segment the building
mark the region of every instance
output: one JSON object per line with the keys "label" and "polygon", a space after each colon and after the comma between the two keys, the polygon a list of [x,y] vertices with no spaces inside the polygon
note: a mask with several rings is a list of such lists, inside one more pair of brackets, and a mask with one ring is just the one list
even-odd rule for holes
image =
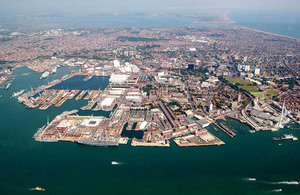
{"label": "building", "polygon": [[210,125],[210,122],[205,118],[198,120],[196,123],[200,125],[202,129],[203,128],[204,128]]}
{"label": "building", "polygon": [[114,66],[114,68],[120,68],[120,62],[118,60],[114,60],[113,62]]}
{"label": "building", "polygon": [[260,68],[255,68],[254,73],[256,75],[260,75]]}
{"label": "building", "polygon": [[126,83],[126,82],[128,79],[129,75],[117,74],[112,74],[110,77],[109,81],[112,83],[116,83],[120,84],[122,83]]}

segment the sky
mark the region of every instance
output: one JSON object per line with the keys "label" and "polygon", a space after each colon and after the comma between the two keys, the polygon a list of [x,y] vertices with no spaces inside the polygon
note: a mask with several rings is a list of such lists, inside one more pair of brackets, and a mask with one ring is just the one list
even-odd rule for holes
{"label": "sky", "polygon": [[200,11],[211,11],[234,10],[261,10],[281,12],[285,12],[289,11],[296,12],[300,12],[300,0],[0,0],[0,13],[29,13],[33,14],[48,13],[64,14],[65,13],[92,14],[112,12],[121,12],[125,13],[136,12],[150,12],[154,13],[165,12],[185,12],[191,11],[195,12]]}

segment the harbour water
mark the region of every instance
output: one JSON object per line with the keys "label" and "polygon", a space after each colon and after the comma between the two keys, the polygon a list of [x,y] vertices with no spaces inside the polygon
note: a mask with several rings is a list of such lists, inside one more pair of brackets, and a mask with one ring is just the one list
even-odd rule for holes
{"label": "harbour water", "polygon": [[[272,138],[291,133],[300,138],[300,130],[294,130],[286,128],[282,129],[277,132],[264,132],[248,133],[249,127],[234,120],[228,119],[229,125],[237,131],[237,135],[233,139],[221,131],[217,132],[208,126],[208,130],[227,144],[219,146],[180,148],[171,141],[171,148],[147,147],[133,147],[127,145],[111,148],[84,146],[69,142],[47,143],[36,142],[31,138],[35,132],[46,123],[48,115],[50,120],[64,111],[79,108],[88,102],[84,100],[69,100],[58,108],[51,107],[45,111],[34,109],[26,109],[24,105],[19,104],[15,98],[10,98],[12,93],[25,88],[30,89],[29,83],[32,87],[37,87],[42,84],[46,84],[47,80],[39,80],[40,74],[30,71],[26,68],[18,68],[14,73],[19,75],[23,72],[31,72],[28,76],[17,76],[8,90],[0,90],[0,103],[1,107],[0,130],[0,194],[34,194],[33,187],[40,186],[46,189],[45,194],[195,194],[273,194],[275,189],[282,189],[281,194],[300,194],[300,186],[295,182],[300,180],[300,155],[299,151],[300,141],[294,141],[274,142]],[[55,75],[50,75],[47,79],[50,81],[61,77],[75,68],[61,67]],[[89,115],[93,114],[109,116],[110,112],[94,111],[86,111],[78,114]],[[113,166],[112,161],[123,162]],[[299,125],[291,124],[291,126],[299,128]]]}

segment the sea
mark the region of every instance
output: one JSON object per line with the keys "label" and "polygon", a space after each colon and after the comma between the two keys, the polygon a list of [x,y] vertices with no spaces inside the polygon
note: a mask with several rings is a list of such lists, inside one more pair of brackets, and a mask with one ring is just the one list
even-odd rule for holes
{"label": "sea", "polygon": [[235,21],[234,25],[247,27],[253,29],[271,33],[287,36],[295,38],[300,39],[300,12],[287,11],[283,12],[277,11],[268,11],[254,10],[250,11],[240,10],[234,10],[229,13],[228,16],[230,20]]}
{"label": "sea", "polygon": [[[59,108],[51,107],[44,111],[37,109],[26,109],[24,105],[18,103],[16,98],[11,98],[12,93],[24,89],[29,90],[59,78],[73,70],[78,70],[77,67],[60,67],[56,74],[51,75],[45,79],[40,80],[41,73],[34,72],[24,67],[14,70],[15,79],[8,90],[0,90],[0,104],[1,108],[0,129],[0,194],[37,194],[33,189],[38,186],[47,189],[43,194],[139,194],[172,194],[239,195],[276,194],[282,188],[281,194],[300,194],[300,151],[300,141],[287,141],[275,142],[272,138],[291,133],[300,138],[299,124],[290,123],[288,128],[281,129],[277,132],[263,132],[249,133],[249,126],[229,118],[225,122],[237,131],[237,135],[231,138],[221,131],[215,131],[210,125],[207,129],[227,144],[220,146],[186,147],[178,147],[171,139],[171,147],[164,148],[158,147],[133,147],[129,144],[111,148],[85,146],[70,142],[46,143],[36,142],[32,137],[39,128],[46,124],[48,116],[51,121],[57,115],[67,110],[77,109],[87,104],[87,100],[68,100]],[[98,111],[79,111],[79,115],[101,115],[109,118],[110,112]],[[26,76],[21,76],[22,73],[31,73]],[[99,83],[90,83],[96,85],[98,89]],[[105,82],[105,78],[98,81]],[[114,160],[117,164],[111,164]]]}

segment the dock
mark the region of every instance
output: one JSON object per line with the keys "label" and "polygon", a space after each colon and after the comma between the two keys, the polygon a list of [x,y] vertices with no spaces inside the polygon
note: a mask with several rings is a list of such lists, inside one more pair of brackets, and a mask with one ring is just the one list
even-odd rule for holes
{"label": "dock", "polygon": [[215,122],[212,123],[215,125],[229,136],[232,137],[236,136],[236,135],[232,130],[228,129],[229,128],[224,125],[223,124],[219,125]]}
{"label": "dock", "polygon": [[82,90],[84,91],[81,91],[79,95],[75,98],[76,101],[82,98],[87,92],[87,90]]}
{"label": "dock", "polygon": [[92,100],[87,103],[89,104],[80,108],[82,110],[91,110],[94,105],[96,105],[94,104],[97,102]]}

